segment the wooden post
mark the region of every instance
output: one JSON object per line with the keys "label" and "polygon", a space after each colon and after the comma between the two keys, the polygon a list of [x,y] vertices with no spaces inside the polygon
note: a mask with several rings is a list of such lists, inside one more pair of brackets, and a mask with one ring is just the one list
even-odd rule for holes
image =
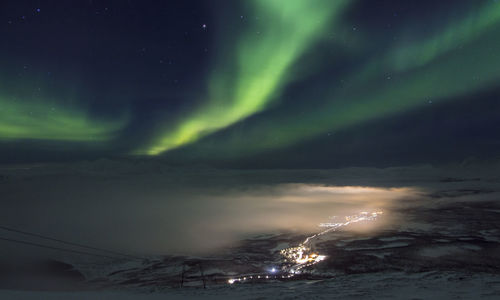
{"label": "wooden post", "polygon": [[182,288],[183,287],[185,272],[185,262],[183,262],[182,270],[181,279],[180,287]]}
{"label": "wooden post", "polygon": [[201,262],[201,260],[198,264],[199,266],[202,278],[203,284],[204,289],[206,289],[206,281],[203,270]]}

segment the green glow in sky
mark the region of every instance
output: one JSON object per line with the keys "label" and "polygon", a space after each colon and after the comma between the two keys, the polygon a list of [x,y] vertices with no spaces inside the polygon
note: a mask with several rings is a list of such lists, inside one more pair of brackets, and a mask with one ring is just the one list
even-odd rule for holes
{"label": "green glow in sky", "polygon": [[250,25],[237,41],[231,51],[224,60],[220,59],[216,65],[216,69],[209,83],[207,100],[199,107],[186,116],[175,127],[165,129],[152,144],[137,152],[153,155],[196,141],[200,138],[226,127],[264,109],[274,100],[279,97],[280,91],[291,78],[289,71],[293,64],[309,49],[318,41],[327,30],[331,32],[337,18],[343,10],[347,2],[343,0],[333,1],[315,1],[287,0],[285,5],[281,0],[258,0],[248,2],[253,5],[254,13],[259,19],[256,24]]}
{"label": "green glow in sky", "polygon": [[389,54],[387,59],[391,61],[395,71],[402,71],[414,67],[422,66],[433,61],[437,57],[451,50],[461,47],[466,43],[471,42],[483,32],[497,25],[500,18],[500,9],[498,3],[488,3],[479,8],[477,12],[471,13],[462,19],[450,21],[446,28],[415,45],[415,42],[411,42],[412,37],[412,33],[408,32],[406,38],[403,38],[403,43],[397,44],[393,52]]}
{"label": "green glow in sky", "polygon": [[[344,83],[342,87],[337,82],[332,82],[331,88],[322,92],[329,101],[321,101],[322,105],[312,105],[293,110],[285,109],[259,121],[248,124],[235,135],[218,138],[216,153],[208,153],[207,148],[200,148],[204,155],[235,157],[288,146],[314,138],[320,135],[372,120],[408,111],[417,108],[454,99],[496,86],[500,80],[500,60],[498,55],[500,48],[500,3],[489,2],[480,9],[472,12],[462,19],[454,20],[433,34],[418,38],[409,35],[390,46],[386,52],[376,56],[358,69],[342,76]],[[315,99],[309,99],[312,104]]]}
{"label": "green glow in sky", "polygon": [[61,141],[105,141],[113,137],[116,132],[124,126],[127,118],[122,118],[112,121],[108,121],[92,120],[84,113],[79,109],[70,109],[57,105],[39,101],[25,102],[17,101],[4,97],[0,97],[0,140],[18,140],[27,139]]}
{"label": "green glow in sky", "polygon": [[[252,0],[217,8],[214,21],[197,32],[192,44],[209,48],[204,55],[178,53],[182,46],[164,54],[174,44],[191,47],[186,37],[161,39],[147,37],[141,40],[140,54],[127,48],[124,58],[113,60],[107,50],[79,59],[71,67],[60,66],[56,56],[45,64],[45,54],[35,49],[31,59],[11,54],[20,46],[9,48],[4,55],[16,59],[3,65],[0,83],[0,142],[24,140],[103,142],[115,151],[156,156],[177,148],[197,157],[236,158],[306,143],[317,138],[370,121],[388,118],[430,105],[473,96],[477,93],[498,87],[500,77],[500,2],[492,1],[465,2],[446,8],[431,5],[432,14],[419,16],[419,11],[406,12],[403,18],[394,18],[385,11],[368,11],[371,6],[360,0]],[[180,63],[173,67],[154,62],[160,54]],[[179,78],[186,84],[169,86],[166,79]],[[10,27],[14,42],[17,31],[27,27]],[[227,6],[230,17],[230,21],[220,16]],[[144,81],[136,74],[145,74],[151,68],[151,72]],[[81,67],[82,73],[72,70],[76,65]],[[131,116],[123,114],[124,108],[128,110]],[[128,37],[120,41],[128,45]],[[87,59],[95,62],[87,67]],[[191,55],[201,59],[193,62]]]}

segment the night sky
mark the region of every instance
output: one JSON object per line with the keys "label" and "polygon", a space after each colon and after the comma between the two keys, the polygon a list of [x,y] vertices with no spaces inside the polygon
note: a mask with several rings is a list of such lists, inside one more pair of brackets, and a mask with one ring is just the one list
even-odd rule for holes
{"label": "night sky", "polygon": [[[500,123],[500,0],[0,0],[0,299],[11,293],[32,291],[35,300],[62,290],[87,298],[87,292],[123,292],[143,299],[140,290],[155,298],[168,295],[221,296],[233,298],[341,297],[401,298],[446,299],[436,293],[449,293],[450,299],[500,296]],[[176,289],[199,277],[208,294],[198,289]],[[249,276],[251,287],[237,288]]]}
{"label": "night sky", "polygon": [[0,1],[0,163],[54,162],[107,158],[152,158],[178,164],[198,164],[255,168],[285,167],[289,168],[406,165],[410,164],[459,162],[473,158],[488,160],[498,158],[500,148],[500,2],[491,0],[441,1],[256,0],[251,1]]}

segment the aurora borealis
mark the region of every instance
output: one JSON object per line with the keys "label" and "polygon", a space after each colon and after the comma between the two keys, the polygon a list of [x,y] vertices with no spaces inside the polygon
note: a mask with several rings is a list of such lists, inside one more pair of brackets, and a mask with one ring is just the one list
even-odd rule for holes
{"label": "aurora borealis", "polygon": [[[70,110],[46,103],[20,103],[16,101],[0,101],[2,108],[0,112],[0,140],[19,139],[54,140],[55,141],[96,141],[107,140],[111,138],[112,134],[123,126],[124,119],[113,122],[111,121],[97,121],[89,120],[82,111],[77,110]],[[50,106],[49,110],[46,106]]]}
{"label": "aurora borealis", "polygon": [[[238,153],[286,146],[323,133],[396,113],[400,113],[426,104],[430,101],[450,101],[462,95],[493,87],[500,81],[500,70],[495,62],[498,58],[498,53],[495,49],[500,49],[500,45],[495,38],[500,32],[500,26],[491,26],[500,20],[500,7],[494,3],[485,7],[476,15],[456,23],[448,24],[442,31],[409,45],[401,46],[397,43],[384,54],[347,76],[348,87],[325,89],[326,104],[322,106],[303,110],[302,121],[297,123],[296,114],[286,113],[267,122],[256,124],[240,135],[244,138],[229,141],[231,149],[239,146]],[[260,141],[250,146],[241,139],[249,139]]]}
{"label": "aurora borealis", "polygon": [[[377,145],[380,138],[389,142],[377,152],[392,151],[405,143],[417,143],[418,137],[437,142],[439,148],[456,147],[469,142],[481,142],[478,155],[495,153],[490,146],[497,140],[497,84],[500,80],[500,43],[496,37],[500,34],[500,4],[496,1],[457,1],[452,4],[427,1],[383,1],[377,4],[351,0],[336,1],[260,0],[213,4],[207,1],[191,1],[184,3],[129,2],[120,4],[94,1],[83,1],[77,5],[40,6],[8,2],[2,3],[1,32],[6,42],[1,49],[0,90],[0,144],[5,147],[4,156],[22,162],[16,149],[28,141],[30,153],[37,153],[37,143],[54,144],[50,149],[65,152],[64,143],[76,143],[99,146],[91,156],[160,157],[177,161],[215,162],[259,159],[267,162],[281,158],[288,165],[287,154],[295,158],[310,152],[327,159],[347,152],[361,158],[369,145]],[[428,150],[415,149],[415,153],[394,152],[403,159],[420,155],[423,161],[433,153]],[[348,151],[345,140],[354,139],[364,132],[373,132],[372,137],[349,145]],[[403,138],[396,128],[412,127],[413,137]],[[456,159],[462,159],[475,154],[465,149]],[[441,120],[439,130],[429,129]],[[35,156],[44,161],[43,151]]]}
{"label": "aurora borealis", "polygon": [[500,297],[500,84],[500,0],[32,0],[1,0],[0,9],[0,298],[45,299],[147,299],[182,298],[191,299],[388,298],[450,299]]}
{"label": "aurora borealis", "polygon": [[[284,6],[282,1],[270,0],[261,0],[250,3],[255,7],[251,12],[259,17],[263,21],[248,28],[242,33],[241,38],[220,49],[224,55],[209,81],[207,100],[184,120],[180,122],[177,129],[173,131],[166,129],[167,133],[154,142],[152,147],[144,151],[150,155],[156,155],[182,145],[193,142],[206,135],[230,125],[264,109],[273,98],[278,96],[280,87],[285,86],[290,76],[287,72],[296,61],[308,48],[312,47],[326,30],[327,26],[335,26],[335,20],[346,1],[327,2],[323,1],[306,2],[302,1],[290,1]],[[231,70],[236,70],[234,75]]]}

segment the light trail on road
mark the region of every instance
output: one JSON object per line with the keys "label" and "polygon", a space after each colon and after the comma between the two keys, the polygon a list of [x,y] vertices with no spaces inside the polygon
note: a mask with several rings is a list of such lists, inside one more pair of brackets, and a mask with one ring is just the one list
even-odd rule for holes
{"label": "light trail on road", "polygon": [[[281,250],[280,253],[291,266],[282,266],[280,274],[276,274],[278,270],[274,266],[271,270],[272,275],[254,275],[228,279],[228,284],[233,284],[239,282],[244,282],[256,279],[260,280],[271,279],[289,279],[300,273],[303,268],[311,266],[325,260],[327,256],[316,253],[312,251],[315,241],[321,236],[325,234],[355,223],[366,221],[374,221],[384,212],[380,211],[368,212],[364,211],[357,214],[349,216],[345,216],[345,222],[336,222],[320,223],[318,226],[326,229],[320,232],[306,238],[302,243],[295,247],[292,247]],[[332,217],[333,219],[337,217]]]}

